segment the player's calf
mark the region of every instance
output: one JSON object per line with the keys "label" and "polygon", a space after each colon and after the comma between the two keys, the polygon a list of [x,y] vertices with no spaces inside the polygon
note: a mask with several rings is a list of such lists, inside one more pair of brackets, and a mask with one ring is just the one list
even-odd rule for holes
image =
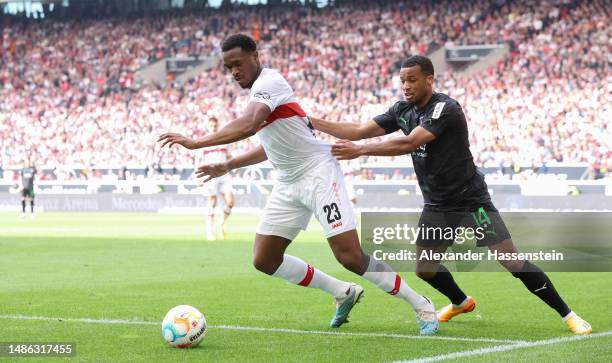
{"label": "player's calf", "polygon": [[222,218],[220,218],[219,223],[217,228],[219,237],[223,240],[226,239],[225,224],[231,213],[233,205],[225,205],[223,209]]}
{"label": "player's calf", "polygon": [[558,313],[571,331],[577,334],[588,334],[592,332],[592,328],[590,324],[574,313],[560,296],[556,290],[552,282],[549,278],[540,268],[528,261],[525,261],[520,271],[512,273],[514,277],[520,279],[528,290],[539,298]]}
{"label": "player's calf", "polygon": [[396,273],[391,268],[386,262],[377,260],[365,254],[360,247],[358,237],[355,230],[351,230],[329,238],[330,245],[338,261],[347,269],[363,277],[391,295],[402,299],[406,301],[412,306],[416,313],[420,328],[422,334],[432,334],[436,332],[438,328],[438,324],[437,319],[433,305],[430,300],[418,294],[408,286],[404,280]]}
{"label": "player's calf", "polygon": [[463,303],[467,297],[465,293],[460,288],[455,281],[451,273],[444,265],[438,264],[423,266],[421,264],[421,260],[417,264],[417,276],[419,277],[446,296],[452,303],[457,306]]}
{"label": "player's calf", "polygon": [[313,266],[294,256],[285,254],[278,268],[270,275],[281,278],[287,281],[300,286],[320,289],[327,292],[336,298],[340,298],[345,297],[351,284],[334,278],[317,269]]}
{"label": "player's calf", "polygon": [[362,287],[358,285],[336,279],[308,264],[296,257],[288,255],[284,255],[283,260],[272,276],[281,278],[289,282],[300,286],[312,288],[317,288],[330,294],[335,298],[336,306],[335,314],[330,323],[331,327],[337,328],[347,322],[349,314],[353,308],[359,301],[362,296],[364,291]]}
{"label": "player's calf", "polygon": [[409,303],[413,308],[416,314],[416,319],[419,325],[421,334],[435,334],[438,330],[438,321],[434,305],[428,298],[417,293],[384,261],[378,261],[369,255],[369,261],[368,266],[363,276],[366,279],[375,284],[384,291],[391,295],[402,299]]}
{"label": "player's calf", "polygon": [[214,224],[214,206],[209,206],[207,207],[206,216],[206,221],[205,225],[207,238],[210,242],[211,241],[215,240],[215,236],[213,228]]}
{"label": "player's calf", "polygon": [[365,255],[360,248],[357,250],[341,251],[334,254],[337,260],[343,267],[352,272],[359,275],[363,275],[367,268],[368,262],[368,256]]}

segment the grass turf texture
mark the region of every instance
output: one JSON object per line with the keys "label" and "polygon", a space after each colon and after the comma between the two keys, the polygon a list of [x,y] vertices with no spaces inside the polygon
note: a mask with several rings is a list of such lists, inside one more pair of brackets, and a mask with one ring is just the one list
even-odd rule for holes
{"label": "grass turf texture", "polygon": [[[70,318],[125,319],[157,323],[148,325],[126,324],[97,324],[69,321],[41,321],[0,318],[0,342],[30,341],[47,342],[72,341],[77,343],[77,356],[66,360],[91,361],[318,361],[349,361],[372,362],[414,359],[501,345],[495,342],[476,342],[382,337],[346,336],[224,329],[213,327],[224,325],[307,330],[418,335],[414,314],[406,303],[383,293],[370,283],[344,270],[335,260],[316,222],[289,247],[288,252],[339,278],[358,282],[366,288],[365,298],[351,314],[350,323],[335,331],[327,327],[335,309],[332,299],[321,291],[294,286],[259,273],[251,266],[251,250],[257,216],[233,215],[228,222],[228,241],[205,242],[203,217],[179,215],[87,213],[76,214],[54,213],[39,214],[34,220],[19,220],[15,214],[2,213],[0,219],[0,316],[22,315]],[[466,292],[476,297],[479,306],[476,311],[441,325],[440,337],[512,339],[532,341],[571,336],[556,314],[528,292],[518,280],[506,273],[458,273],[455,277]],[[612,273],[550,273],[551,278],[570,306],[593,325],[596,333],[612,330],[612,317],[609,313]],[[612,335],[553,345],[528,348],[455,359],[459,361],[606,361],[612,356]],[[164,345],[159,324],[167,310],[178,304],[194,305],[203,312],[212,326],[200,348],[186,350],[173,349]],[[448,303],[446,298],[411,274],[401,273],[412,287],[432,298],[438,308]],[[19,358],[20,362],[39,358]]]}

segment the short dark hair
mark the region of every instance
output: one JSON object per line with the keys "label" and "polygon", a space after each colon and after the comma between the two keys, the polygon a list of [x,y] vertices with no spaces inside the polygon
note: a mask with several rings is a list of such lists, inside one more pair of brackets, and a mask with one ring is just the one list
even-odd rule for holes
{"label": "short dark hair", "polygon": [[401,68],[406,68],[415,66],[419,65],[423,74],[428,75],[434,75],[434,67],[431,61],[428,57],[420,55],[412,55],[402,63]]}
{"label": "short dark hair", "polygon": [[243,34],[234,34],[225,39],[222,44],[222,51],[225,52],[238,47],[247,52],[252,52],[256,51],[257,47],[256,43],[250,36]]}

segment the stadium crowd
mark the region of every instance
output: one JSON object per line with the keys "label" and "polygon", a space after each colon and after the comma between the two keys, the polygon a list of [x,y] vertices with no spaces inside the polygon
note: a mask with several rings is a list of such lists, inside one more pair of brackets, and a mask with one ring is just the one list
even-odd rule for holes
{"label": "stadium crowd", "polygon": [[[437,76],[437,89],[459,100],[469,118],[471,147],[478,165],[495,166],[531,165],[535,168],[555,161],[590,163],[593,178],[609,176],[612,165],[611,141],[608,127],[612,89],[610,21],[610,3],[604,0],[586,1],[554,0],[535,2],[527,0],[490,2],[453,0],[431,3],[419,1],[369,1],[320,9],[281,6],[277,8],[243,7],[188,14],[157,14],[143,17],[61,22],[49,21],[17,22],[0,31],[0,166],[20,165],[29,156],[37,165],[100,168],[110,166],[192,166],[200,162],[201,153],[177,148],[161,151],[155,141],[165,131],[180,132],[197,137],[207,132],[207,119],[214,116],[226,121],[236,117],[245,105],[246,95],[220,65],[183,84],[152,85],[135,77],[137,69],[168,56],[196,55],[218,55],[223,35],[245,31],[257,38],[264,63],[284,73],[307,112],[333,120],[367,121],[401,98],[396,75],[398,64],[408,54],[426,54],[445,44],[473,44],[509,42],[511,54],[483,74],[471,77],[449,72]],[[237,154],[256,145],[256,137],[239,143],[232,151]],[[394,160],[409,160],[408,155]]]}

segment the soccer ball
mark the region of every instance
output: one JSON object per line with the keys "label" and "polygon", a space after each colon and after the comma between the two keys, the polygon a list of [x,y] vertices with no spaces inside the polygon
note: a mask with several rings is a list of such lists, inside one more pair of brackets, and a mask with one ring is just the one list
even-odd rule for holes
{"label": "soccer ball", "polygon": [[180,305],[171,309],[164,318],[162,324],[162,335],[165,341],[170,345],[174,347],[181,348],[193,347],[198,345],[202,341],[207,330],[207,324],[204,315],[197,309],[188,305]]}

